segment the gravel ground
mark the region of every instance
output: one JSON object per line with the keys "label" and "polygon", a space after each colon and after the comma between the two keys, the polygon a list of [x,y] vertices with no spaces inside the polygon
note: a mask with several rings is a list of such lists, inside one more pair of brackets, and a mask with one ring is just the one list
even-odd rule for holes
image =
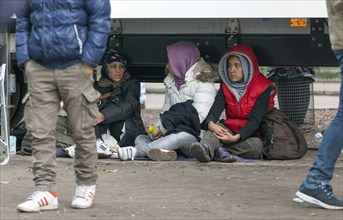
{"label": "gravel ground", "polygon": [[[305,156],[296,160],[260,161],[228,163],[200,163],[195,160],[182,160],[162,162],[145,160],[121,161],[114,159],[100,159],[97,164],[99,176],[95,202],[93,208],[82,210],[71,209],[70,204],[74,191],[75,177],[72,158],[57,158],[57,184],[59,200],[59,209],[52,211],[44,211],[37,213],[21,213],[16,210],[16,205],[32,192],[33,185],[32,176],[32,158],[18,155],[12,155],[9,165],[1,166],[0,209],[0,219],[64,219],[143,219],[187,220],[223,219],[249,219],[272,220],[276,219],[317,220],[330,219],[343,220],[343,212],[320,209],[307,203],[294,202],[295,193],[311,165],[316,154],[316,150],[309,150]],[[326,110],[316,111],[316,124],[305,129],[305,136],[313,140],[313,133],[318,132],[318,126],[323,129],[333,117],[336,111]],[[336,196],[342,199],[343,153],[337,160],[333,181],[331,181]],[[159,116],[159,110],[143,109],[142,114],[146,126],[155,121]]]}
{"label": "gravel ground", "polygon": [[307,141],[308,145],[309,148],[313,148],[315,149],[319,147],[319,143],[314,140],[314,135],[319,132],[323,134],[330,123],[333,119],[337,112],[337,109],[318,109],[316,110],[315,111],[315,118],[314,123],[303,125],[305,126],[300,127],[304,134]]}

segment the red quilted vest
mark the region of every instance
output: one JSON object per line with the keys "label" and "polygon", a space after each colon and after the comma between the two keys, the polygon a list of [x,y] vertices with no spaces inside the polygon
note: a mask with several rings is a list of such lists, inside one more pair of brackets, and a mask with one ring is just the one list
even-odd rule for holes
{"label": "red quilted vest", "polygon": [[[222,83],[222,86],[227,105],[225,109],[226,117],[227,119],[223,122],[229,129],[236,133],[245,126],[248,121],[248,116],[255,104],[259,96],[270,86],[274,86],[274,84],[268,79],[259,71],[258,64],[256,57],[252,49],[249,45],[242,44],[235,47],[230,51],[226,55],[233,52],[242,54],[246,56],[250,61],[252,65],[252,69],[253,73],[252,77],[246,88],[246,90],[239,102],[236,98],[233,92],[227,87],[225,83]],[[276,94],[275,91],[270,97],[268,109],[274,108],[274,98]]]}

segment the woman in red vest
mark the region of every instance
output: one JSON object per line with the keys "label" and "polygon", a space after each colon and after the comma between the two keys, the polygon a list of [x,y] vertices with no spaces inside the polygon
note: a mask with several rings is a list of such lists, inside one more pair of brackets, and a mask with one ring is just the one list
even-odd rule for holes
{"label": "woman in red vest", "polygon": [[[232,162],[236,159],[235,155],[239,156],[246,159],[257,159],[261,158],[263,149],[263,143],[259,136],[259,128],[263,117],[269,110],[274,107],[274,97],[276,94],[276,89],[273,83],[264,76],[259,70],[258,62],[252,48],[246,44],[239,44],[226,53],[221,59],[218,66],[219,70],[219,74],[222,81],[214,103],[208,115],[203,124],[208,130],[204,135],[200,142],[193,143],[191,148],[192,154],[195,157],[201,162],[208,162],[212,160],[227,162]],[[218,121],[225,108],[226,119]]]}

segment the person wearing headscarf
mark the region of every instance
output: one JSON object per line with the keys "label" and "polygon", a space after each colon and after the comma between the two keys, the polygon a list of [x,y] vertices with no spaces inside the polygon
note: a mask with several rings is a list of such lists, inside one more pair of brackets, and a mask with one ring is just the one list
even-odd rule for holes
{"label": "person wearing headscarf", "polygon": [[133,145],[136,137],[141,134],[145,134],[145,130],[140,111],[140,82],[134,78],[126,71],[127,67],[127,59],[122,55],[117,52],[109,52],[104,57],[101,70],[101,77],[98,81],[94,83],[94,88],[100,92],[101,96],[98,101],[98,106],[100,113],[100,117],[98,117],[95,128],[96,138],[101,140],[101,136],[109,131],[110,135],[114,137],[120,147],[124,146]]}
{"label": "person wearing headscarf", "polygon": [[167,75],[164,80],[165,90],[165,97],[161,112],[160,119],[154,124],[156,131],[150,135],[141,135],[136,138],[134,147],[130,146],[118,150],[118,155],[121,160],[133,160],[138,157],[148,156],[151,160],[175,160],[177,156],[176,150],[187,156],[191,156],[190,151],[190,144],[198,140],[201,135],[200,125],[206,117],[214,101],[216,90],[214,83],[218,78],[218,74],[213,69],[200,55],[200,51],[194,43],[186,41],[179,41],[166,47],[168,59],[166,66],[166,71]]}
{"label": "person wearing headscarf", "polygon": [[[224,162],[231,162],[235,161],[236,155],[246,159],[260,159],[262,155],[263,143],[259,136],[259,128],[263,117],[268,111],[274,107],[274,98],[276,94],[276,90],[275,85],[260,72],[257,59],[250,45],[244,44],[239,44],[226,53],[221,59],[218,66],[220,78],[222,80],[220,88],[216,96],[215,101],[204,123],[205,126],[208,130],[200,142],[193,143],[191,147],[192,155],[197,158],[200,162],[208,162],[213,159]],[[226,119],[217,122],[224,109],[225,111]]]}

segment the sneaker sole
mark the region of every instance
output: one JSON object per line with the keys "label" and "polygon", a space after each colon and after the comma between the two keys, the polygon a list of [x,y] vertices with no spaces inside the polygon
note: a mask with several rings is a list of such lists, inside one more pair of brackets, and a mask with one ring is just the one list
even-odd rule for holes
{"label": "sneaker sole", "polygon": [[74,209],[87,209],[92,207],[93,205],[94,204],[87,205],[73,204],[70,206]]}
{"label": "sneaker sole", "polygon": [[106,159],[111,157],[112,155],[112,154],[98,153],[97,152],[98,156],[98,159]]}
{"label": "sneaker sole", "polygon": [[201,146],[195,146],[191,147],[191,153],[197,160],[201,162],[208,163],[210,162],[209,158],[206,156],[206,152],[204,150]]}
{"label": "sneaker sole", "polygon": [[37,209],[28,209],[24,207],[17,206],[17,210],[21,212],[25,212],[29,213],[36,212],[45,211],[54,210],[58,209],[58,205],[49,205],[47,206],[40,207]]}
{"label": "sneaker sole", "polygon": [[337,210],[342,210],[343,208],[343,207],[334,206],[330,205],[324,203],[319,200],[305,194],[299,191],[296,192],[296,196],[297,196],[304,201],[309,203],[314,204],[321,207],[326,209]]}
{"label": "sneaker sole", "polygon": [[159,149],[152,149],[148,151],[147,154],[150,159],[156,161],[175,161],[177,158],[177,153],[174,151],[163,151]]}
{"label": "sneaker sole", "polygon": [[232,163],[237,161],[237,157],[236,157],[232,155],[227,157],[221,158],[214,158],[214,161],[218,162],[227,163]]}

